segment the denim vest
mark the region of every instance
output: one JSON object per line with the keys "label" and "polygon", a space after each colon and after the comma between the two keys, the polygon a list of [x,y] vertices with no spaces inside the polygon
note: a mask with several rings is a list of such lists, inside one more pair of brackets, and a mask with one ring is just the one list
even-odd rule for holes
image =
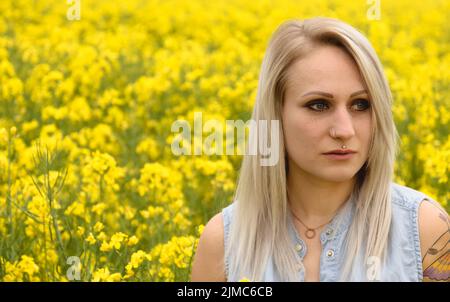
{"label": "denim vest", "polygon": [[[357,255],[351,271],[349,281],[422,281],[422,265],[418,223],[418,206],[423,199],[432,199],[423,193],[410,188],[391,182],[392,217],[385,262],[381,263],[376,259],[368,259],[367,263],[364,263],[361,255]],[[341,281],[339,277],[345,260],[345,242],[348,229],[352,221],[355,209],[355,203],[351,195],[344,206],[320,234],[320,238],[322,246],[322,252],[320,258],[320,281]],[[307,252],[307,247],[295,228],[293,223],[292,216],[289,214],[288,225],[289,234],[293,241],[294,247],[302,260]],[[222,210],[224,225],[224,239],[225,249],[228,245],[228,235],[232,219],[233,203]],[[284,281],[283,277],[279,275],[270,257],[265,269],[263,281]],[[245,276],[229,276],[229,258],[224,259],[227,281],[238,281]],[[304,281],[304,271],[299,269],[299,281]],[[374,271],[376,265],[379,269]]]}

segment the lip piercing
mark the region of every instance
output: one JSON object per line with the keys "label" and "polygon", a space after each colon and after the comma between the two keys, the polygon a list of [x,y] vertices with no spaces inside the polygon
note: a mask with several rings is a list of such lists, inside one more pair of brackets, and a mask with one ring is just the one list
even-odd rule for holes
{"label": "lip piercing", "polygon": [[[334,128],[329,129],[331,130],[331,135],[333,138],[337,138],[335,136],[335,132]],[[342,149],[346,149],[348,147],[346,145],[342,145],[341,147]]]}

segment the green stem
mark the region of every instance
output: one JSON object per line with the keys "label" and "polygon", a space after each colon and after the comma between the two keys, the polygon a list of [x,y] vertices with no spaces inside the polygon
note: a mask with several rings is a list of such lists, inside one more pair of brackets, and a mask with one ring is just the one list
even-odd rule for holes
{"label": "green stem", "polygon": [[12,217],[11,196],[11,185],[12,181],[11,174],[11,160],[12,139],[8,140],[8,152],[7,159],[8,157],[7,172],[7,177],[8,185],[6,197],[6,205],[7,223],[9,231],[9,238],[13,238],[13,226]]}

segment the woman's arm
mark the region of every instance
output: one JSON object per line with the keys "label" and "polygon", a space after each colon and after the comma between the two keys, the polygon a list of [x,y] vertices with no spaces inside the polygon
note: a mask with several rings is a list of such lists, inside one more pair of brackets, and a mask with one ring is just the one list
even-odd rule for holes
{"label": "woman's arm", "polygon": [[212,217],[205,227],[200,237],[193,263],[191,277],[191,281],[202,281],[207,282],[211,281],[218,282],[225,282],[226,278],[224,266],[224,230],[222,213],[219,213]]}
{"label": "woman's arm", "polygon": [[450,236],[450,223],[449,216],[445,210],[437,203],[432,200],[424,199],[421,203],[419,210],[419,226],[423,273],[423,281],[450,281],[450,248],[449,244]]}

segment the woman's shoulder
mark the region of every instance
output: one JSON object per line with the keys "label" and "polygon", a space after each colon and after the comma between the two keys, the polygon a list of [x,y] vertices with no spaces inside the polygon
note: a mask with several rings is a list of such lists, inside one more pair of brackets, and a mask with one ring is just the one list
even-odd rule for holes
{"label": "woman's shoulder", "polygon": [[424,199],[419,206],[418,215],[418,221],[420,237],[420,247],[422,259],[423,277],[424,281],[450,281],[450,270],[448,263],[450,260],[450,248],[449,244],[450,240],[450,219],[448,213],[439,203],[432,199]]}
{"label": "woman's shoulder", "polygon": [[450,237],[450,223],[447,211],[435,200],[426,194],[422,192],[403,185],[392,183],[392,198],[394,227],[402,225],[404,229],[413,235],[415,248],[414,249],[420,258],[419,262],[423,271],[423,280],[449,280],[449,269],[441,265],[449,257],[449,249],[448,244]]}
{"label": "woman's shoulder", "polygon": [[193,263],[191,281],[225,281],[226,278],[224,264],[224,230],[223,215],[221,211],[211,218],[205,226],[200,237]]}

